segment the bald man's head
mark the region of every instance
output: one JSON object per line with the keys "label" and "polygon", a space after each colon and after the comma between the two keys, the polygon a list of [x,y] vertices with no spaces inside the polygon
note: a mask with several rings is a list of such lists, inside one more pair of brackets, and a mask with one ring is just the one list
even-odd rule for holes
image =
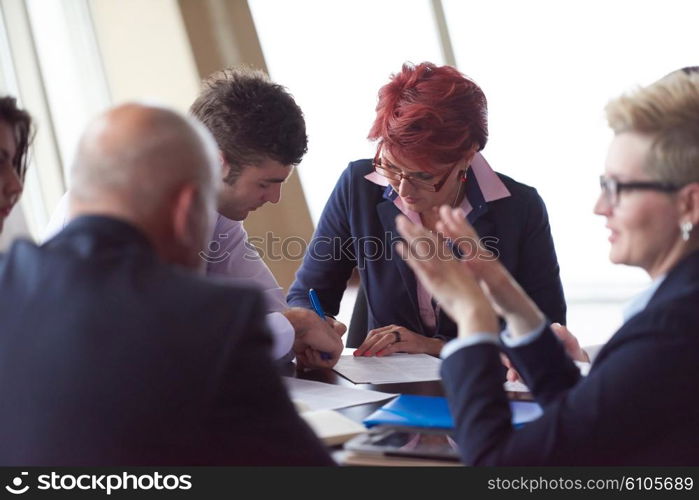
{"label": "bald man's head", "polygon": [[110,109],[91,122],[82,136],[72,170],[70,198],[71,215],[100,214],[123,219],[143,229],[162,258],[191,267],[200,263],[192,257],[203,247],[214,214],[218,177],[217,149],[213,139],[204,127],[190,118],[168,109],[141,104],[131,103]]}

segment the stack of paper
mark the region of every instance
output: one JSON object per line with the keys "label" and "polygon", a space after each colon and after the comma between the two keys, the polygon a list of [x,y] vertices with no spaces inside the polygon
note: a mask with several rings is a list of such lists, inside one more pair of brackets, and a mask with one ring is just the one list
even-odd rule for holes
{"label": "stack of paper", "polygon": [[288,377],[282,377],[286,388],[299,413],[306,421],[320,439],[328,446],[338,445],[361,433],[366,432],[366,428],[361,424],[350,419],[334,410],[335,409],[385,400],[397,396],[394,394],[372,391]]}
{"label": "stack of paper", "polygon": [[368,431],[364,426],[333,410],[318,410],[316,411],[308,411],[301,413],[301,417],[305,420],[315,433],[326,445],[331,446],[342,444],[353,437]]}

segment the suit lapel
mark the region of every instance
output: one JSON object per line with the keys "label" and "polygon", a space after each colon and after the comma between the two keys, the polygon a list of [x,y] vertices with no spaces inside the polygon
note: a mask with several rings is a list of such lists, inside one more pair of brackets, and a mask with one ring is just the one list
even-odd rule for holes
{"label": "suit lapel", "polygon": [[649,301],[646,307],[657,305],[667,301],[671,301],[678,297],[691,292],[699,287],[699,251],[695,251],[679,262],[669,273],[665,279],[660,285]]}
{"label": "suit lapel", "polygon": [[466,189],[465,196],[471,207],[471,211],[467,215],[467,220],[474,228],[480,237],[491,236],[494,230],[494,225],[488,215],[490,208],[484,197],[477,180],[472,169],[469,168],[466,179]]}
{"label": "suit lapel", "polygon": [[[413,272],[397,253],[393,251],[393,258],[392,262],[400,275],[404,286],[407,291],[415,317],[415,324],[422,328],[422,322],[419,316],[419,308],[417,298],[417,283],[416,278]],[[377,204],[376,211],[383,226],[384,232],[392,239],[401,237],[396,229],[395,218],[401,213],[391,200],[385,199]]]}

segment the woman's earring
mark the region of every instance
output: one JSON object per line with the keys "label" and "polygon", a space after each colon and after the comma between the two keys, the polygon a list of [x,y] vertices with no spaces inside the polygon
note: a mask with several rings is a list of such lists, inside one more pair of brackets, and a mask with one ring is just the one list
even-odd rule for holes
{"label": "woman's earring", "polygon": [[685,241],[688,241],[690,237],[690,234],[693,229],[693,223],[690,221],[686,221],[682,223],[681,222],[680,227],[682,235],[682,239]]}

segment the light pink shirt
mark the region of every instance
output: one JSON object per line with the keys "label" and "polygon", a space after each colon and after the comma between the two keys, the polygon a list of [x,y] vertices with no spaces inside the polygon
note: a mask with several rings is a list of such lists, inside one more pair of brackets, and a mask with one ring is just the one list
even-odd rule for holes
{"label": "light pink shirt", "polygon": [[[511,196],[509,191],[481,154],[476,152],[471,164],[471,169],[486,203]],[[432,306],[432,297],[418,279],[417,284],[417,294],[419,313],[422,321],[428,330],[435,331],[438,310]],[[398,195],[394,200],[395,206],[414,223],[422,225],[419,213],[409,210]],[[388,179],[373,171],[364,177],[369,181],[384,187],[389,185]],[[460,206],[467,216],[473,208],[465,196]]]}

